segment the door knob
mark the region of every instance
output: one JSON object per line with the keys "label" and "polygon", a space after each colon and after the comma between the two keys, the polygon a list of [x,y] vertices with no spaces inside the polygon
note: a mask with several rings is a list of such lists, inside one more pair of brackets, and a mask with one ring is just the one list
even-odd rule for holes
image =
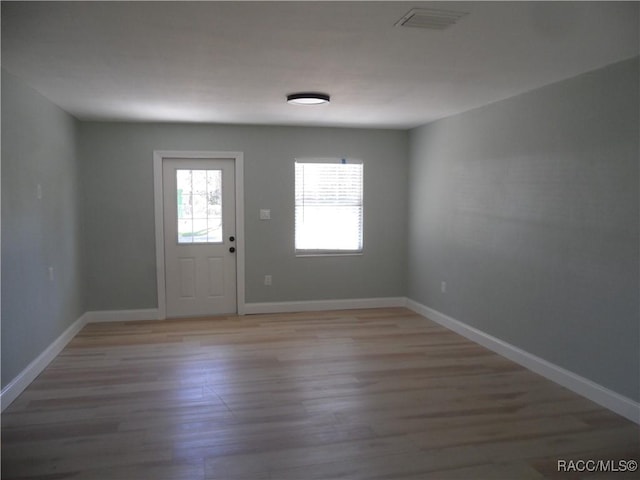
{"label": "door knob", "polygon": [[234,248],[236,247],[230,247],[229,250],[229,252],[234,253],[236,249]]}
{"label": "door knob", "polygon": [[231,242],[235,241],[235,237],[234,236],[230,236],[229,238],[229,242],[230,240]]}

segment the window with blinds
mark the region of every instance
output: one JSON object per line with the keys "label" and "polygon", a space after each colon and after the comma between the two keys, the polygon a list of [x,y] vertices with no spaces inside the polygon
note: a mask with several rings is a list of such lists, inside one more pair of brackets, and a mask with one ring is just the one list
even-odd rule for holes
{"label": "window with blinds", "polygon": [[295,161],[295,245],[296,253],[305,254],[360,253],[363,249],[363,163],[348,163],[338,160],[332,162],[311,162]]}

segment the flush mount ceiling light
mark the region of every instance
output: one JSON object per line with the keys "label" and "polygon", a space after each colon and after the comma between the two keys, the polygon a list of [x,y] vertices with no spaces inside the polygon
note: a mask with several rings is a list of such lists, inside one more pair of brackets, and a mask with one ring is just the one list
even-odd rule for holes
{"label": "flush mount ceiling light", "polygon": [[287,95],[287,101],[289,104],[302,105],[318,105],[326,103],[329,103],[331,97],[327,94],[315,92],[302,92],[300,93],[295,93]]}

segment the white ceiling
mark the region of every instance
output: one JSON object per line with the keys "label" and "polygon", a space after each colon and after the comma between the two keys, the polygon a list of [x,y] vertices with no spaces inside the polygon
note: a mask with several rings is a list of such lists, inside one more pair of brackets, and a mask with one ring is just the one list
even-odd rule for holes
{"label": "white ceiling", "polygon": [[[257,124],[353,126],[408,128],[508,97],[637,55],[639,51],[639,2],[308,2],[2,2],[2,66],[79,119],[88,120],[203,122]],[[444,31],[397,27],[393,25],[406,13],[417,6],[469,12],[458,24]],[[315,108],[286,105],[285,94],[313,89],[331,94],[331,104]]]}

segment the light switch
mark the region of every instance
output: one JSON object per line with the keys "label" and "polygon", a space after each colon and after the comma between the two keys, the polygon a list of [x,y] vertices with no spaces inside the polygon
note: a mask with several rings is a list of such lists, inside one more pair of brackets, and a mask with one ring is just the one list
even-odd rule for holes
{"label": "light switch", "polygon": [[260,209],[260,215],[259,213],[260,219],[261,220],[270,220],[271,218],[271,213],[270,209]]}

